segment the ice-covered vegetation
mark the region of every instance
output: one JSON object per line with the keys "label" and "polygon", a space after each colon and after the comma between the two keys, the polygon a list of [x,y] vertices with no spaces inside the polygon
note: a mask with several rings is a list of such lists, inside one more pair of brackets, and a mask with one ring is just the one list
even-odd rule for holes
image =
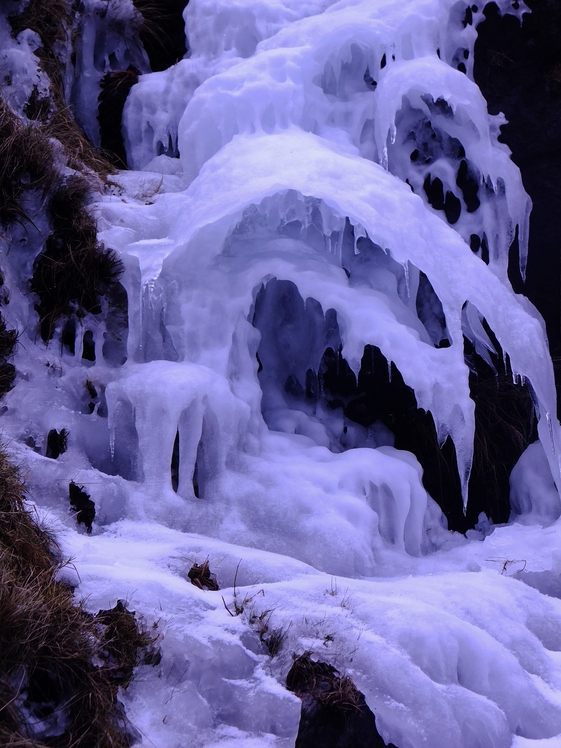
{"label": "ice-covered vegetation", "polygon": [[[508,262],[525,272],[530,201],[499,134],[504,118],[491,115],[473,77],[473,49],[484,7],[459,0],[190,0],[183,13],[186,46],[165,57],[157,47],[158,17],[145,2],[86,0],[78,12],[59,0],[57,33],[45,34],[38,2],[15,2],[0,18],[1,156],[1,269],[6,350],[0,351],[7,381],[1,423],[8,451],[25,472],[29,495],[53,523],[78,572],[72,582],[94,611],[125,597],[163,632],[161,664],[141,672],[121,698],[144,746],[294,746],[301,701],[285,684],[294,656],[336,667],[338,682],[362,692],[384,740],[402,748],[523,748],[561,741],[561,588],[559,584],[560,436],[552,366],[542,319],[527,299],[512,292]],[[503,484],[488,478],[499,450],[507,451]],[[521,1],[498,0],[499,11],[521,18],[528,9]],[[94,146],[114,149],[103,160],[81,136],[80,127]],[[485,431],[494,413],[507,427]],[[108,161],[131,167],[116,173]]]}

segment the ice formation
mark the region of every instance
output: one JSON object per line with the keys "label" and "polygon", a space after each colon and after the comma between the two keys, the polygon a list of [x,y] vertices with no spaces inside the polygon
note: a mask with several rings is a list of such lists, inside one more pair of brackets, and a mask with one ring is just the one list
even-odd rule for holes
{"label": "ice formation", "polygon": [[[561,734],[560,604],[510,576],[538,561],[531,549],[542,542],[534,523],[554,525],[561,512],[560,437],[552,367],[542,321],[527,299],[513,293],[507,274],[509,247],[518,238],[520,271],[524,274],[530,202],[508,151],[497,139],[502,119],[488,115],[485,101],[471,77],[476,26],[484,9],[458,0],[190,0],[184,15],[190,55],[166,71],[150,73],[144,50],[113,29],[135,17],[132,3],[110,3],[111,23],[100,20],[103,3],[87,0],[71,97],[91,140],[100,141],[94,111],[103,74],[135,64],[142,74],[126,102],[123,131],[131,171],[119,174],[96,206],[100,239],[119,252],[125,266],[119,297],[63,334],[62,324],[48,349],[34,344],[35,318],[23,282],[40,246],[40,232],[20,231],[18,252],[6,255],[6,279],[14,289],[5,313],[24,328],[17,358],[18,384],[5,400],[2,424],[16,458],[25,465],[33,496],[59,518],[68,480],[85,485],[97,507],[93,537],[63,531],[93,605],[125,585],[146,615],[160,608],[167,618],[161,684],[147,674],[126,697],[130,715],[157,746],[177,745],[177,734],[194,746],[293,746],[300,703],[281,686],[289,651],[315,650],[353,674],[375,712],[384,738],[403,748],[521,748]],[[485,517],[468,541],[446,530],[441,510],[423,488],[421,467],[412,454],[395,448],[391,431],[379,421],[362,426],[326,404],[320,377],[326,351],[339,353],[357,377],[366,346],[376,347],[414,392],[418,407],[432,414],[440,443],[452,438],[465,502],[473,454],[474,414],[463,336],[487,363],[497,353],[489,328],[509,361],[513,376],[531,387],[541,439],[522,456],[512,476],[512,513],[525,523],[498,530],[485,539]],[[243,616],[230,619],[218,595],[197,590],[185,581],[186,560],[204,554],[219,565],[222,578],[258,610],[274,610],[278,625],[287,627],[287,655],[270,666]],[[1,64],[17,69],[20,52],[33,62],[34,39],[28,34],[8,43]],[[46,433],[64,428],[69,432],[69,449],[55,461],[45,456]],[[541,571],[558,572],[558,554],[545,543]],[[499,0],[500,11],[522,17],[524,3]]]}
{"label": "ice formation", "polygon": [[[463,349],[463,332],[483,356],[493,347],[479,320],[484,317],[510,358],[514,374],[531,382],[540,418],[540,435],[558,484],[557,431],[550,423],[554,397],[551,369],[531,364],[549,358],[540,323],[525,300],[513,296],[507,278],[508,249],[517,232],[522,273],[525,266],[527,223],[530,206],[507,150],[497,140],[499,120],[489,117],[481,93],[469,77],[477,17],[460,4],[419,2],[408,4],[337,3],[327,8],[304,5],[263,11],[244,3],[227,10],[191,2],[185,14],[192,55],[169,71],[150,76],[132,91],[124,113],[129,160],[138,167],[174,151],[165,145],[177,142],[183,171],[181,192],[160,197],[150,213],[161,271],[156,268],[144,228],[138,231],[123,215],[118,231],[129,228],[126,251],[139,257],[135,286],[129,285],[128,297],[138,299],[149,287],[148,315],[159,325],[141,333],[159,350],[147,356],[203,363],[230,380],[233,393],[237,394],[231,359],[255,380],[254,351],[245,343],[252,304],[260,286],[272,278],[295,284],[303,299],[314,299],[325,313],[333,309],[340,327],[342,354],[357,375],[365,345],[376,345],[415,391],[418,406],[433,413],[440,442],[450,435],[455,443],[465,502],[471,462],[474,422]],[[437,332],[429,315],[421,322],[416,311],[420,273],[426,275],[442,307],[446,329]],[[328,413],[284,416],[285,430],[313,434],[321,447],[330,441],[318,432],[337,430],[337,424],[326,425]],[[229,297],[229,310],[200,319],[198,296],[205,287],[204,299]],[[285,370],[303,386],[307,370],[318,372],[322,349],[296,363],[300,371]],[[156,215],[176,212],[181,201],[182,217],[156,228]],[[253,388],[258,400],[249,399],[253,425],[259,421],[259,389]],[[281,423],[271,412],[272,393],[262,393],[269,418]],[[114,206],[104,206],[102,215],[115,224]],[[275,408],[291,410],[277,391]],[[228,27],[226,33],[208,32],[209,18],[216,28]],[[107,242],[116,244],[115,229],[107,228]],[[484,247],[491,272],[480,266]],[[151,278],[142,267],[149,253]],[[132,358],[142,360],[147,354],[137,349]],[[206,80],[194,86],[204,68]],[[434,347],[444,339],[450,347]]]}

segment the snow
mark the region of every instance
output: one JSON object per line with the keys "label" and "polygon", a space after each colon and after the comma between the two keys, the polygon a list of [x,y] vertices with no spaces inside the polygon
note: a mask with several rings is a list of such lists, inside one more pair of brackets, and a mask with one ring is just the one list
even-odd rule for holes
{"label": "snow", "polygon": [[[452,550],[417,561],[405,556],[386,578],[356,579],[328,576],[292,559],[146,523],[122,520],[94,539],[65,529],[67,546],[80,561],[80,588],[92,608],[109,604],[117,587],[135,610],[151,611],[163,633],[164,660],[156,670],[145,666],[123,698],[133,722],[158,746],[173,746],[177,734],[190,735],[194,746],[210,746],[235,733],[241,744],[293,746],[299,715],[299,703],[276,683],[290,666],[290,652],[311,651],[315,658],[326,659],[351,676],[375,712],[382,735],[401,746],[480,746],[540,745],[544,735],[552,737],[561,733],[560,689],[561,602],[524,584],[527,574],[544,575],[549,565],[559,570],[559,530],[517,525],[497,529],[482,542],[464,543]],[[247,619],[272,610],[271,625],[286,631],[282,653],[271,661],[264,653]],[[207,557],[223,588],[218,592],[202,592],[185,580],[190,565]],[[230,617],[222,600],[232,609],[234,599],[246,609],[242,616]],[[513,549],[524,558],[525,571],[520,562],[503,567]],[[216,726],[216,711],[221,715],[222,727]],[[527,740],[512,744],[513,734]]]}
{"label": "snow", "polygon": [[40,98],[44,97],[48,91],[49,83],[47,75],[40,69],[34,53],[40,45],[39,35],[28,29],[23,30],[14,40],[11,36],[9,22],[5,17],[0,17],[0,38],[2,42],[0,56],[0,76],[3,82],[4,95],[12,109],[21,115],[25,104],[35,88]]}
{"label": "snow", "polygon": [[[95,206],[101,240],[123,258],[126,313],[119,317],[106,302],[103,315],[89,315],[78,323],[75,356],[60,341],[60,328],[49,348],[35,341],[36,317],[24,281],[41,246],[41,225],[11,254],[3,237],[5,279],[12,291],[4,316],[23,332],[16,357],[17,385],[3,400],[2,425],[8,450],[26,473],[29,495],[58,533],[72,564],[63,570],[93,611],[123,598],[161,633],[162,663],[143,667],[121,698],[146,747],[294,746],[301,702],[283,686],[293,655],[308,651],[350,675],[375,713],[382,736],[402,748],[519,748],[557,745],[561,735],[560,437],[553,374],[542,319],[526,299],[513,293],[507,275],[508,247],[518,229],[522,272],[530,202],[506,148],[496,140],[501,119],[491,117],[471,75],[475,27],[462,22],[466,5],[448,0],[305,0],[190,0],[184,15],[191,55],[166,71],[150,74],[142,47],[123,43],[120,23],[134,40],[135,10],[130,2],[115,3],[109,18],[99,16],[100,1],[90,0],[81,30],[73,97],[94,143],[98,136],[93,108],[103,74],[135,64],[144,73],[132,90],[124,111],[124,134],[131,170],[115,176]],[[442,512],[422,485],[422,469],[413,454],[395,449],[393,435],[380,421],[361,427],[319,401],[314,406],[286,390],[290,378],[303,389],[309,370],[317,374],[326,348],[338,349],[357,375],[365,346],[377,346],[413,390],[419,407],[432,412],[440,441],[453,438],[465,503],[473,452],[474,414],[463,342],[464,334],[486,361],[495,352],[483,318],[508,356],[514,374],[531,384],[540,438],[525,451],[511,475],[512,523],[495,528],[484,515],[466,537],[448,531]],[[39,76],[33,35],[24,32],[14,41],[2,25],[3,64],[15,73],[11,105],[21,112],[19,94]],[[83,485],[97,506],[93,532],[88,536],[68,514],[68,481]],[[422,189],[427,178],[439,179],[461,214],[452,222]],[[269,657],[254,622],[263,614],[285,636],[279,655]],[[186,577],[191,565],[208,559],[221,591],[200,591]],[[52,428],[69,430],[69,449],[55,461],[44,456],[46,435]],[[489,244],[489,265],[468,244],[473,234]],[[461,185],[460,168],[478,185],[477,203]],[[519,16],[528,9],[501,0],[499,10]],[[83,359],[84,337],[93,339],[96,361]]]}

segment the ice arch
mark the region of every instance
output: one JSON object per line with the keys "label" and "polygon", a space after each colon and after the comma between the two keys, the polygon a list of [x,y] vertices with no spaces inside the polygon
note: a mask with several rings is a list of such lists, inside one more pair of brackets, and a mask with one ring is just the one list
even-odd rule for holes
{"label": "ice arch", "polygon": [[[344,154],[322,138],[295,129],[279,134],[237,138],[206,164],[199,178],[186,192],[183,199],[192,219],[187,227],[179,220],[171,231],[176,248],[164,260],[161,278],[211,278],[219,282],[220,275],[207,272],[212,263],[227,269],[230,276],[243,277],[244,288],[239,288],[238,311],[247,316],[250,290],[267,274],[295,282],[302,296],[318,298],[324,308],[335,308],[344,323],[343,350],[352,368],[357,371],[364,344],[372,342],[372,328],[386,338],[391,361],[402,353],[405,360],[413,351],[427,365],[410,372],[420,407],[432,410],[441,436],[451,435],[456,444],[465,486],[469,472],[473,426],[473,404],[469,398],[462,346],[461,311],[468,299],[486,319],[510,357],[514,372],[529,379],[539,405],[541,438],[550,445],[550,466],[557,480],[558,434],[550,424],[555,399],[551,367],[540,364],[548,357],[542,326],[524,299],[517,297],[483,265],[456,233],[435,217],[428,216],[421,200],[390,173],[350,152]],[[352,288],[352,294],[344,271],[334,256],[286,252],[287,246],[261,252],[257,243],[243,256],[222,254],[223,243],[245,208],[290,188],[319,199],[339,218],[347,217],[407,270],[410,263],[427,276],[442,304],[452,345],[446,349],[436,349],[422,342],[420,335],[395,321],[392,329],[391,313],[381,312],[386,302],[376,297],[371,289]],[[212,243],[202,229],[215,225]],[[364,316],[350,311],[363,303]],[[413,368],[404,361],[402,372]],[[378,312],[373,311],[372,303],[378,303]],[[229,281],[231,295],[236,285]],[[396,331],[390,345],[391,329]],[[242,176],[251,173],[249,182]],[[431,378],[436,369],[440,376]]]}

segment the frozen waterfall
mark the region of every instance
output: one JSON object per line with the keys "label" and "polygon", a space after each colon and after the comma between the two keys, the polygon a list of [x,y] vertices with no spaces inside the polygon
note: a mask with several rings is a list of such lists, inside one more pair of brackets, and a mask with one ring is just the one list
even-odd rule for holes
{"label": "frozen waterfall", "polygon": [[[95,206],[99,239],[119,254],[125,272],[98,314],[59,323],[48,347],[36,340],[37,315],[25,284],[46,227],[15,227],[1,267],[12,291],[5,313],[21,330],[16,385],[3,401],[2,424],[11,452],[26,471],[31,497],[58,525],[80,576],[78,589],[95,603],[129,595],[145,616],[164,619],[163,669],[143,676],[122,699],[146,746],[293,747],[301,704],[283,685],[292,653],[310,651],[352,674],[375,714],[382,737],[402,748],[528,748],[561,740],[561,616],[558,539],[561,438],[553,373],[543,321],[528,299],[513,292],[508,276],[509,252],[517,241],[519,270],[524,277],[531,204],[507,147],[498,140],[504,117],[492,116],[472,76],[474,46],[484,7],[457,0],[190,0],[184,12],[188,55],[164,71],[152,72],[142,44],[117,31],[134,9],[128,1],[109,3],[106,21],[99,0],[85,0],[70,98],[91,141],[100,143],[96,109],[103,74],[134,65],[139,75],[123,111],[123,135],[129,169],[110,177]],[[405,391],[435,434],[434,454],[446,445],[459,486],[460,513],[469,507],[476,418],[471,382],[479,365],[498,377],[498,367],[531,398],[539,438],[524,451],[511,477],[511,524],[497,529],[485,515],[466,537],[448,529],[442,497],[430,496],[420,457],[400,441],[393,398]],[[24,83],[33,74],[42,82],[31,32],[6,43],[4,61]],[[92,536],[77,531],[67,515],[66,488],[70,480],[84,486],[96,505]],[[285,634],[283,654],[271,662],[251,627],[265,612]],[[190,562],[206,558],[217,568],[224,595],[198,590],[185,580]],[[68,449],[56,459],[46,456],[47,433],[68,432]],[[496,0],[501,12],[521,18],[529,10],[521,0]],[[235,617],[226,603],[242,595],[246,611]]]}
{"label": "frozen waterfall", "polygon": [[[264,418],[282,442],[296,482],[325,463],[333,512],[347,526],[349,502],[365,534],[351,521],[343,543],[357,555],[343,570],[367,573],[375,567],[372,524],[379,520],[375,498],[382,485],[395,507],[390,536],[397,547],[427,548],[426,498],[416,473],[403,494],[403,455],[387,453],[383,477],[373,468],[379,452],[366,451],[372,424],[352,444],[363,478],[353,491],[339,474],[348,459],[343,430],[349,427],[340,409],[295,400],[284,385],[306,389],[306,376],[317,379],[326,348],[338,349],[357,377],[366,346],[376,346],[414,392],[418,407],[432,414],[439,443],[453,439],[465,507],[473,452],[474,406],[469,392],[464,335],[486,361],[495,350],[481,322],[489,325],[509,362],[514,380],[521,377],[531,388],[539,421],[538,428],[555,483],[559,485],[558,443],[553,378],[541,321],[525,299],[514,295],[507,278],[508,249],[517,234],[520,268],[524,272],[530,203],[505,146],[497,141],[501,119],[488,117],[484,98],[469,77],[479,11],[446,1],[405,3],[345,3],[264,8],[257,4],[189,4],[184,15],[192,55],[167,71],[141,77],[124,106],[124,127],[129,163],[176,181],[146,208],[123,204],[119,196],[100,205],[103,240],[127,256],[126,288],[130,306],[129,363],[108,389],[110,418],[120,402],[129,402],[136,417],[138,464],[149,461],[144,481],[170,486],[170,459],[177,432],[181,475],[192,475],[197,468],[194,432],[202,435],[214,495],[225,497],[214,506],[204,531],[238,541],[240,537],[227,529],[232,508],[242,517],[243,537],[274,536],[272,549],[290,553],[332,572],[310,551],[315,542],[290,544],[296,517],[303,513],[320,547],[328,549],[335,540],[320,499],[312,500],[312,510],[285,501],[287,472],[283,470],[276,488]],[[264,315],[257,335],[254,323],[256,297],[272,280],[295,286],[293,297],[269,302],[270,315],[288,318],[274,333]],[[272,510],[268,529],[257,507],[264,489],[275,507],[283,506],[288,525]],[[154,434],[154,407],[166,416],[157,437],[162,451],[157,467],[148,454]],[[258,374],[257,347],[266,356],[273,345],[273,377]],[[135,384],[140,378],[153,390],[167,391],[159,405]],[[419,297],[429,287],[434,310],[418,315]],[[298,295],[312,311],[293,319],[286,306],[294,306]],[[187,522],[201,522],[201,507],[181,505]],[[206,390],[198,386],[200,365],[214,372]],[[338,332],[332,340],[320,317],[334,321]],[[229,403],[213,404],[216,391],[229,393]],[[525,9],[504,2],[502,10],[521,15]],[[183,478],[180,492],[188,499],[194,494]],[[172,366],[145,364],[150,360],[173,360]],[[246,495],[238,495],[240,474],[244,476]],[[142,375],[129,365],[141,363]]]}

